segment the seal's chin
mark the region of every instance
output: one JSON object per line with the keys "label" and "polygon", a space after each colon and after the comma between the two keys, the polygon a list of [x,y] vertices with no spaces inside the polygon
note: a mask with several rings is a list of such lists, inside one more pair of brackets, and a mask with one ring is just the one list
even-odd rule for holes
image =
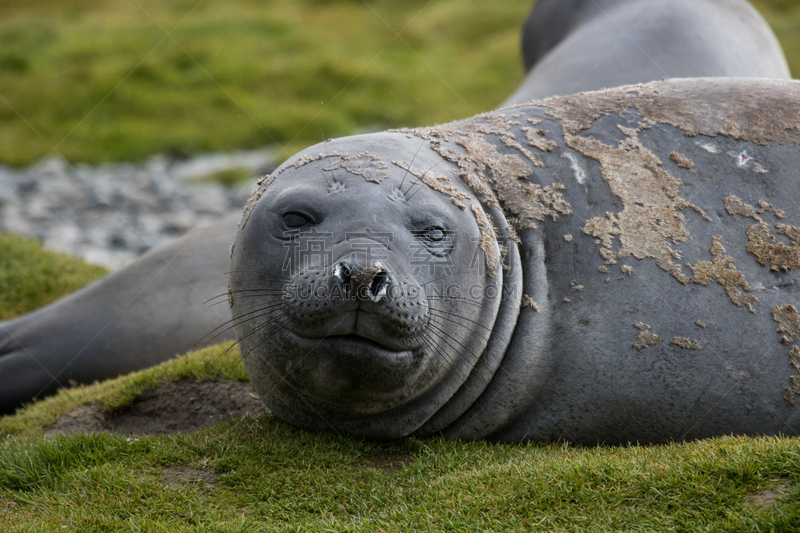
{"label": "seal's chin", "polygon": [[[404,350],[396,350],[373,340],[355,334],[337,335],[322,337],[306,337],[284,329],[281,333],[284,354],[289,356],[277,365],[288,370],[284,377],[317,401],[339,410],[345,409],[352,414],[362,415],[385,410],[399,404],[418,393],[419,378],[425,367],[424,351],[421,347]],[[280,352],[271,355],[278,360],[283,359]],[[302,357],[293,357],[288,354],[302,354]]]}

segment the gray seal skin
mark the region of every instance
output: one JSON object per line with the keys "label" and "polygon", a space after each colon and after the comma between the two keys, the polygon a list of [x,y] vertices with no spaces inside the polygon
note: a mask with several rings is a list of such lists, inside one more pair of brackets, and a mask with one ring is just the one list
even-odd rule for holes
{"label": "gray seal skin", "polygon": [[[0,323],[0,413],[10,412],[28,400],[51,393],[71,380],[81,383],[107,378],[154,365],[209,341],[233,338],[233,330],[227,329],[231,316],[224,306],[208,307],[203,301],[226,293],[225,273],[229,270],[228,251],[236,231],[236,221],[228,218],[199,235],[190,236],[161,247],[134,264],[99,281],[73,295],[16,320]],[[623,68],[580,70],[580,57],[593,51],[595,34],[582,29],[592,8],[573,2],[574,10],[557,8],[559,4],[543,0],[537,3],[526,26],[523,50],[528,63],[536,62],[522,88],[509,103],[547,94],[574,92],[576,79],[594,83],[593,88],[653,80],[653,71],[639,64],[637,73]],[[670,74],[677,76],[736,74],[747,76],[764,75],[764,68],[777,68],[776,76],[786,76],[782,51],[774,46],[742,48],[727,37],[722,41],[696,40],[697,46],[675,49]],[[698,17],[695,23],[717,28],[714,16],[728,16],[710,8],[701,10],[678,0],[663,0],[646,20],[648,24],[674,31],[672,12],[691,11]],[[736,42],[775,42],[762,20],[750,7],[733,1],[716,4],[696,3],[732,7],[735,16],[747,15],[747,21],[737,26]],[[501,339],[500,328],[513,326],[512,312],[498,303],[498,316],[492,330]],[[648,50],[664,44],[656,31],[637,34],[637,43]],[[633,35],[641,20],[623,16],[613,21]],[[475,399],[463,392],[448,402],[454,412]],[[544,68],[560,50],[569,50],[562,69]],[[503,353],[498,342],[493,358],[480,358],[489,373]],[[622,44],[612,50],[606,59],[626,61]],[[562,172],[572,173],[572,159],[558,159]],[[550,92],[536,93],[538,87],[547,85]],[[164,268],[179,251],[178,262]],[[726,48],[739,51],[734,55],[723,53]],[[692,70],[680,70],[681,65],[692,65]],[[378,152],[389,162],[390,153]],[[548,299],[537,297],[540,306]]]}
{"label": "gray seal skin", "polygon": [[527,78],[514,94],[505,101],[504,106],[535,99],[671,78],[704,77],[729,77],[790,78],[789,69],[776,38],[760,14],[744,0],[539,0],[530,13],[523,30],[522,49]]}
{"label": "gray seal skin", "polygon": [[442,433],[451,438],[508,441],[564,439],[580,443],[659,443],[729,434],[799,434],[800,418],[795,402],[800,390],[800,218],[800,82],[738,79],[692,79],[657,82],[534,102],[442,126],[345,138],[313,147],[292,158],[264,181],[247,209],[232,254],[230,301],[243,360],[254,385],[274,415],[300,427],[381,438]]}

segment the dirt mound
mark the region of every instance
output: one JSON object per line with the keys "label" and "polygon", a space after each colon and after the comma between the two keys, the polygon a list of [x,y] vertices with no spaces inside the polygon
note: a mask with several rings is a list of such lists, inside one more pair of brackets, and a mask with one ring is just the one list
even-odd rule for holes
{"label": "dirt mound", "polygon": [[105,412],[96,404],[83,406],[61,416],[54,426],[46,432],[47,436],[70,432],[84,433],[107,432],[130,435],[161,434],[195,431],[212,425],[217,421],[236,415],[247,416],[268,412],[261,400],[254,394],[251,385],[245,382],[221,380],[209,382],[169,382],[144,392],[129,408],[112,414]]}

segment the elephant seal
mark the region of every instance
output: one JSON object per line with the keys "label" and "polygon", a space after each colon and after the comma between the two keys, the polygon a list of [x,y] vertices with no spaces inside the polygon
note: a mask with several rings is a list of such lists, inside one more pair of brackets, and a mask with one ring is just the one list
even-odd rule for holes
{"label": "elephant seal", "polygon": [[531,102],[446,125],[339,139],[302,151],[265,179],[245,212],[231,257],[230,301],[243,361],[256,388],[273,414],[299,427],[381,438],[442,433],[451,438],[509,441],[564,439],[580,443],[658,443],[728,434],[799,434],[800,412],[794,405],[800,390],[800,208],[800,81],[708,78],[657,82]]}
{"label": "elephant seal", "polygon": [[[79,292],[33,313],[11,321],[0,323],[0,412],[11,412],[25,401],[51,393],[72,380],[83,383],[114,376],[152,365],[197,346],[202,339],[219,339],[232,338],[232,331],[226,328],[231,319],[230,313],[219,306],[210,308],[202,304],[206,299],[224,294],[227,289],[225,274],[229,270],[228,250],[236,232],[237,221],[228,218],[203,232],[190,235],[153,251],[129,267],[98,281]],[[503,348],[504,328],[515,328],[514,312],[507,299],[491,300],[491,294],[481,305],[496,305],[497,309],[481,311],[495,315],[492,331],[498,338],[485,346],[479,358],[478,351],[484,342],[478,337],[461,338],[463,327],[456,326],[445,318],[439,317],[445,341],[433,342],[429,339],[424,342],[445,354],[453,353],[452,344],[458,346],[448,335],[457,337],[466,344],[478,363],[471,367],[468,361],[462,369],[448,371],[440,362],[431,361],[415,363],[420,372],[417,381],[398,380],[394,385],[396,391],[415,390],[422,383],[429,383],[432,374],[448,375],[450,391],[456,387],[459,378],[455,376],[471,368],[469,381],[462,384],[430,421],[426,423],[426,428],[447,427],[454,431],[455,425],[449,419],[466,405],[473,405],[484,381],[483,373],[496,373],[493,368],[508,351]],[[748,72],[735,71],[744,76],[763,74],[760,65],[786,63],[779,49],[737,49],[741,54],[735,58],[711,52],[731,45],[728,40],[720,44],[702,40],[707,48],[702,67],[692,71],[673,70],[675,75],[714,75],[727,65],[740,64],[750,65]],[[608,72],[595,70],[588,73],[568,70],[547,71],[547,82],[559,87],[558,92],[569,92],[576,77],[590,79],[597,77],[599,85],[618,85],[630,81],[649,81],[652,77],[651,72],[644,68],[638,78],[630,79],[626,70],[620,69],[618,79],[607,77]],[[559,35],[540,32],[542,45],[537,45],[537,32],[531,33],[529,21],[524,44],[526,49],[548,51],[544,58],[560,49],[559,40],[570,43],[583,42],[585,51],[592,49],[594,33],[570,30]],[[352,287],[366,291],[375,280],[398,275],[399,264],[395,259],[391,265],[368,263],[364,268],[371,269],[350,281]],[[502,272],[503,283],[494,278],[475,284],[474,274],[451,269],[455,277],[464,276],[471,289],[498,287],[502,290],[521,286],[505,281],[515,275],[531,275],[520,269]],[[339,164],[342,169],[358,169],[361,164],[370,167],[370,162],[359,159],[361,152],[356,149],[357,144],[347,140],[343,154],[350,158],[318,163],[326,166]],[[410,158],[409,163],[416,167],[429,159],[434,166],[438,161],[417,143],[419,136],[409,132],[410,137],[405,145],[398,145],[398,157],[407,158],[408,148],[420,149],[419,159]],[[556,170],[570,176],[574,168],[582,169],[580,155],[565,149],[563,157],[552,162]],[[486,221],[480,232],[503,231],[500,221],[506,216],[485,203],[481,209]],[[406,405],[409,412],[407,423],[399,424],[407,430],[382,429],[384,435],[405,433],[425,416],[426,408],[422,405],[415,411]],[[557,19],[572,20],[570,11],[542,11],[547,5],[546,0],[541,0],[533,12],[550,13],[547,26],[557,27]],[[744,24],[736,38],[758,41],[763,23]],[[447,313],[455,300],[451,299],[430,305],[420,319],[430,319],[430,313]],[[675,64],[695,64],[697,50],[693,48],[681,49],[682,59],[674,56]],[[522,297],[532,307],[534,300],[540,308],[550,299],[536,292]],[[545,72],[532,68],[525,85],[534,88]],[[420,288],[433,279],[421,277],[428,266],[424,265],[416,276],[408,275]],[[397,177],[390,154],[375,148],[375,152]],[[481,255],[486,252],[481,247],[503,246],[501,237],[492,244],[486,239],[478,242]],[[430,384],[431,405],[436,404],[448,392],[442,389],[440,397],[434,398],[437,386]],[[623,17],[617,23],[630,25],[625,29],[633,31],[639,21]],[[513,141],[525,147],[525,142],[541,141],[543,147],[550,146],[550,142],[531,133],[533,141]],[[366,327],[396,329],[402,325],[378,322]],[[521,402],[524,395],[517,397],[510,393],[502,400],[512,405]],[[399,189],[406,190],[412,180],[419,182],[422,178],[403,175],[405,180]],[[516,363],[511,359],[503,359],[505,372],[514,370]],[[664,0],[658,5],[685,6],[680,0]],[[485,426],[485,435],[493,427],[504,422],[499,418]],[[476,303],[469,293],[462,302],[465,307]],[[457,183],[449,185],[461,189],[461,194],[475,194]],[[714,16],[715,11],[708,9],[697,14],[707,17]],[[412,296],[407,295],[404,303],[419,302],[418,309],[423,308],[422,300],[407,300]],[[349,170],[339,170],[337,166],[336,173],[345,177],[353,173]],[[398,133],[386,134],[395,142],[403,136]],[[517,93],[517,98],[524,100],[531,96],[523,91]],[[657,333],[648,333],[640,329],[642,337],[653,338]],[[246,294],[233,291],[233,297],[244,300]],[[465,207],[477,204],[456,198]],[[510,141],[514,135],[502,135],[503,142]],[[671,17],[664,17],[663,24],[669,27]],[[419,194],[425,199],[430,196],[420,188]],[[599,98],[597,106],[603,101],[602,93],[591,98]],[[344,210],[358,211],[350,203]],[[325,170],[320,176],[332,180]],[[378,391],[372,391],[373,397],[381,397]],[[548,189],[546,196],[559,192]],[[549,342],[544,334],[539,342]],[[619,202],[612,197],[609,201],[614,205]],[[717,108],[715,117],[724,113]],[[365,198],[360,205],[370,205]],[[514,246],[506,246],[505,250],[514,250]],[[282,250],[279,256],[284,257],[287,250]],[[640,37],[646,40],[649,34],[645,33]],[[447,286],[456,287],[450,279]],[[618,47],[608,56],[613,58]],[[430,335],[427,330],[417,335]],[[272,197],[272,190],[263,197]],[[419,265],[413,265],[412,275]],[[379,372],[380,364],[372,371]],[[454,238],[448,234],[441,238]],[[247,317],[239,316],[237,322]],[[421,214],[427,209],[419,208]],[[314,283],[322,283],[318,278]]]}
{"label": "elephant seal", "polygon": [[522,45],[524,63],[528,74],[524,82],[503,105],[507,106],[529,100],[670,78],[707,77],[737,77],[790,78],[789,69],[776,38],[760,14],[746,0],[538,0],[530,13],[523,30]]}

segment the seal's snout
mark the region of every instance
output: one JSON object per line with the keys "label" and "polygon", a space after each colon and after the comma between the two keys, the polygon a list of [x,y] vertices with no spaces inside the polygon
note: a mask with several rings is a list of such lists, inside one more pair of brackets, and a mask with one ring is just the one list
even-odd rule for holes
{"label": "seal's snout", "polygon": [[343,261],[335,265],[333,271],[333,275],[342,284],[343,288],[359,300],[370,300],[377,303],[387,296],[391,281],[391,277],[387,269],[379,262],[375,262],[373,266],[359,270],[347,262]]}

